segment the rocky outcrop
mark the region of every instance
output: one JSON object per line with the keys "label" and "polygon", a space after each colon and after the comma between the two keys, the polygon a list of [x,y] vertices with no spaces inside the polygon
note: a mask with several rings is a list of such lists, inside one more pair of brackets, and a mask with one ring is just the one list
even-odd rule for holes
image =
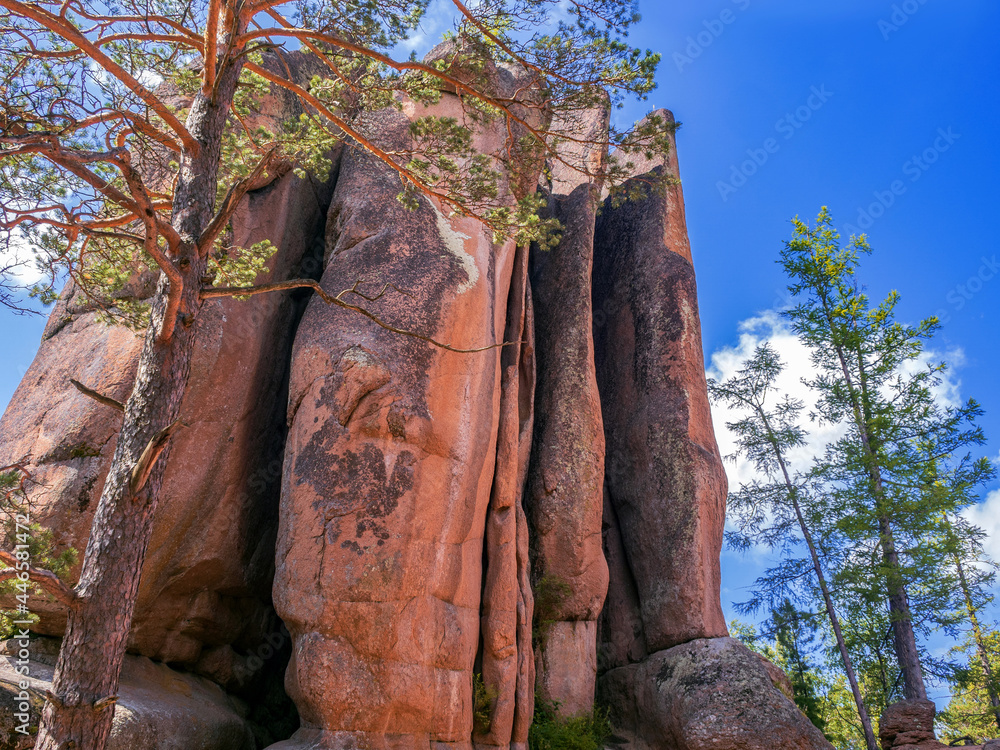
{"label": "rocky outcrop", "polygon": [[[127,656],[124,663],[108,750],[255,750],[255,738],[246,716],[246,705],[230,697],[209,680],[181,673],[143,657]],[[50,689],[59,642],[43,639],[31,642],[30,676],[19,673],[18,646],[14,640],[0,644],[5,655],[0,656],[0,750],[23,750],[32,747],[46,691]]]}
{"label": "rocky outcrop", "polygon": [[[727,482],[713,431],[705,378],[695,280],[679,183],[670,185],[664,193],[647,188],[646,197],[616,206],[609,198],[596,224],[594,273],[594,332],[597,374],[606,436],[604,546],[610,570],[609,594],[601,620],[599,697],[610,708],[615,726],[635,747],[680,750],[791,748],[829,748],[829,744],[787,696],[775,687],[763,662],[728,636],[720,605],[720,558]],[[639,166],[678,174],[674,149],[667,161]],[[657,114],[672,123],[672,115],[666,111]],[[637,175],[638,185],[649,180]]]}
{"label": "rocky outcrop", "polygon": [[[187,426],[175,436],[142,577],[129,651],[198,671],[234,689],[250,687],[263,662],[256,656],[281,629],[270,602],[278,492],[284,439],[284,399],[292,337],[302,306],[302,294],[280,293],[245,300],[219,299],[206,301],[198,319],[199,331],[181,416]],[[74,547],[83,557],[94,513],[115,446],[122,414],[83,395],[70,382],[70,378],[123,403],[130,393],[143,337],[124,327],[103,324],[86,298],[69,285],[52,312],[39,351],[0,422],[0,466],[24,460],[33,477],[28,486],[34,521],[52,530],[58,548]],[[230,244],[246,247],[267,239],[278,248],[257,280],[259,284],[318,273],[331,186],[287,172],[246,195],[231,223]],[[281,122],[301,112],[296,102],[279,92],[262,101],[257,124]],[[33,605],[41,617],[35,632],[61,636],[66,622],[62,608],[39,598]],[[310,72],[299,56],[290,55],[285,62],[304,76]]]}
{"label": "rocky outcrop", "polygon": [[505,346],[501,354],[501,391],[496,460],[491,498],[486,521],[485,564],[481,610],[481,640],[482,684],[491,703],[488,724],[475,728],[474,738],[478,747],[503,746],[525,749],[534,708],[535,664],[533,659],[532,626],[534,603],[530,581],[529,536],[522,495],[530,453],[534,412],[535,376],[533,318],[527,265],[528,249],[523,247],[517,250],[508,300],[507,319],[504,342],[524,342],[519,346]]}
{"label": "rocky outcrop", "polygon": [[535,395],[537,410],[526,501],[532,536],[532,573],[539,596],[537,666],[539,698],[557,704],[559,712],[568,716],[591,712],[595,690],[597,618],[604,603],[608,582],[607,566],[601,546],[604,458],[604,431],[594,365],[591,295],[595,219],[600,201],[600,183],[593,177],[603,169],[604,151],[599,145],[607,129],[607,109],[596,109],[579,114],[577,122],[561,124],[589,143],[571,144],[548,162],[549,183],[545,185],[550,213],[562,223],[562,238],[554,248],[532,254],[531,282],[536,311],[538,381]]}
{"label": "rocky outcrop", "polygon": [[[514,390],[517,349],[495,346],[524,326],[508,324],[508,309],[524,308],[523,260],[520,285],[512,283],[517,255],[513,241],[495,245],[485,225],[471,218],[448,217],[440,204],[423,196],[413,212],[398,202],[399,177],[371,156],[353,150],[345,155],[329,215],[327,257],[321,284],[331,294],[358,287],[369,299],[353,296],[384,323],[460,348],[485,350],[461,354],[388,330],[369,318],[312,300],[298,331],[294,348],[274,594],[277,610],[293,635],[294,651],[285,682],[304,723],[292,741],[275,747],[424,747],[443,743],[470,747],[474,707],[491,718],[477,729],[477,743],[506,746],[525,742],[530,714],[530,639],[524,640],[530,593],[525,590],[523,523],[518,523],[522,422],[514,408],[523,401]],[[407,144],[410,121],[404,111],[378,112],[380,133],[391,148]],[[503,138],[504,123],[492,123],[476,134],[477,147],[486,152]],[[481,656],[484,706],[475,706],[473,686],[480,643],[480,614],[485,618]],[[430,112],[442,116],[459,114],[458,98],[446,92]],[[496,84],[512,93],[519,87],[512,73],[495,69]],[[489,603],[481,610],[485,535]],[[406,105],[411,118],[424,112]]]}
{"label": "rocky outcrop", "polygon": [[[181,412],[187,426],[176,435],[142,578],[129,651],[189,667],[224,681],[247,681],[255,670],[249,668],[254,649],[280,628],[269,602],[283,445],[283,400],[292,335],[300,304],[293,295],[286,294],[206,301],[201,316],[189,387]],[[70,289],[52,314],[43,344],[0,423],[0,465],[28,458],[34,480],[28,485],[34,520],[53,530],[57,544],[84,551],[94,511],[114,449],[121,414],[79,393],[70,378],[122,402],[128,397],[142,339],[125,328],[101,324]],[[300,276],[313,253],[324,223],[324,186],[289,173],[274,183],[250,194],[234,220],[234,241],[250,244],[269,238],[278,248],[260,282]],[[61,608],[38,601],[38,633],[61,635],[66,620]]]}
{"label": "rocky outcrop", "polygon": [[884,712],[879,723],[879,740],[883,750],[888,750],[895,747],[923,747],[928,744],[939,747],[934,730],[935,704],[929,700],[906,700],[889,705]]}
{"label": "rocky outcrop", "polygon": [[[614,206],[608,200],[598,220],[595,237],[594,286],[594,330],[597,370],[607,444],[606,485],[613,516],[606,522],[616,527],[623,549],[620,569],[612,571],[612,590],[636,592],[641,636],[619,629],[605,629],[612,653],[631,652],[634,658],[698,638],[708,638],[728,635],[720,604],[720,555],[724,518],[726,480],[711,421],[704,370],[695,280],[679,184],[671,186],[664,197],[652,191],[646,198]],[[672,153],[668,163],[656,168],[677,174],[676,156]],[[643,639],[643,649],[619,641]],[[625,617],[611,610],[609,617]]]}
{"label": "rocky outcrop", "polygon": [[[912,699],[897,702],[888,706],[883,713],[878,724],[880,746],[884,750],[942,750],[949,746],[937,740],[934,727],[936,711],[936,705],[930,700]],[[986,750],[1000,750],[1000,740],[988,740],[982,745],[963,745],[963,747]]]}
{"label": "rocky outcrop", "polygon": [[[719,564],[726,484],[709,414],[694,276],[679,184],[625,204],[601,200],[599,173],[607,112],[580,113],[579,135],[549,159],[542,188],[565,230],[558,246],[546,253],[498,241],[480,220],[453,215],[439,199],[420,194],[412,211],[399,202],[400,176],[360,148],[333,154],[337,165],[329,185],[283,173],[250,194],[232,223],[235,243],[270,239],[279,249],[259,282],[311,275],[353,311],[294,293],[205,303],[182,414],[186,425],[173,442],[130,641],[131,651],[208,676],[232,693],[259,694],[258,672],[283,649],[292,649],[285,684],[302,717],[300,730],[271,748],[525,750],[536,692],[566,715],[588,713],[598,691],[624,744],[660,750],[701,750],[830,747],[782,691],[781,675],[727,636],[719,599]],[[119,401],[128,398],[140,340],[125,328],[102,326],[84,301],[69,288],[54,312],[38,355],[0,424],[0,465],[28,459],[35,519],[52,528],[58,543],[82,550],[115,442],[119,414],[74,390],[70,377]],[[114,741],[136,747],[237,748],[258,721],[207,681],[130,657]],[[364,127],[389,151],[410,146],[414,117],[461,115],[454,91],[427,109],[410,102],[368,116]],[[520,131],[484,119],[476,125],[474,148],[493,156],[503,201],[511,203],[537,182],[538,170],[509,175],[499,154],[517,146]],[[518,72],[488,65],[478,72],[501,98],[532,91]],[[676,156],[636,165],[634,188],[649,182],[650,170],[677,174]],[[58,606],[46,605],[37,632],[58,635],[63,625]],[[287,117],[286,100],[271,96],[267,117]]]}
{"label": "rocky outcrop", "polygon": [[602,675],[598,698],[609,707],[616,731],[634,749],[705,750],[832,750],[820,731],[809,722],[791,700],[775,687],[759,658],[736,640],[730,638],[697,639],[659,652],[640,663],[616,668]]}

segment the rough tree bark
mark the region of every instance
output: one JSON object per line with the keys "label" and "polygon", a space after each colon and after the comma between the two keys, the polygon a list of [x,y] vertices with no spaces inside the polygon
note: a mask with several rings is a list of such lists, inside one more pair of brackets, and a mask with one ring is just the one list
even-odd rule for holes
{"label": "rough tree bark", "polygon": [[[52,693],[43,711],[35,750],[103,750],[110,733],[120,674],[137,596],[139,577],[150,536],[163,472],[171,427],[175,427],[189,374],[195,327],[193,323],[201,307],[200,289],[207,262],[207,252],[199,252],[199,239],[213,217],[222,135],[244,59],[234,53],[226,57],[217,70],[214,89],[196,94],[185,125],[199,145],[184,151],[175,188],[172,223],[183,241],[171,257],[183,286],[176,310],[169,293],[178,286],[162,274],[151,307],[151,315],[132,393],[126,404],[123,424],[95,517],[77,589],[79,600],[69,612],[67,629],[54,673]],[[233,30],[238,36],[243,30],[237,22]]]}

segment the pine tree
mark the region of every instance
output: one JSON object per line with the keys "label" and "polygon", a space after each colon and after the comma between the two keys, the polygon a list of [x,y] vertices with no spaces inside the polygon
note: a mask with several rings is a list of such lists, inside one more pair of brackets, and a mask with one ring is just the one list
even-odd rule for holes
{"label": "pine tree", "polygon": [[800,612],[787,597],[778,607],[773,610],[765,631],[773,636],[778,657],[777,663],[787,674],[792,685],[795,703],[817,728],[826,732],[826,723],[819,690],[820,680],[814,667],[810,662],[809,653],[815,650],[817,635],[816,614],[811,612]]}
{"label": "pine tree", "polygon": [[924,493],[925,470],[930,462],[951,461],[953,479],[970,488],[987,481],[994,473],[987,459],[972,459],[968,447],[984,443],[982,430],[974,424],[981,410],[973,400],[957,407],[942,404],[934,394],[947,365],[928,361],[923,345],[940,326],[934,317],[911,326],[895,320],[899,294],[894,291],[873,308],[855,276],[862,256],[871,250],[862,236],[842,246],[825,207],[813,227],[795,218],[793,236],[781,253],[781,262],[790,280],[789,291],[797,304],[785,313],[802,341],[810,348],[815,374],[807,383],[818,395],[817,412],[819,420],[845,426],[846,434],[829,446],[819,473],[826,487],[824,497],[830,517],[836,519],[838,532],[854,547],[840,557],[839,581],[849,582],[870,601],[884,597],[906,699],[927,699],[917,635],[935,601],[948,594],[934,583],[942,562],[932,553],[930,540],[940,535],[945,518],[961,511],[972,500],[967,492]]}
{"label": "pine tree", "polygon": [[709,381],[709,392],[714,399],[739,410],[743,418],[726,426],[737,436],[738,455],[748,457],[763,478],[746,483],[729,496],[727,508],[735,517],[740,531],[727,534],[730,545],[739,550],[761,543],[789,552],[800,539],[808,549],[809,561],[792,558],[769,570],[755,583],[755,597],[742,608],[751,612],[768,602],[776,615],[792,606],[786,598],[775,606],[791,583],[811,572],[819,589],[852,693],[868,750],[878,750],[870,719],[841,630],[841,626],[813,532],[815,525],[808,522],[808,494],[806,476],[793,472],[789,465],[788,452],[805,444],[806,433],[797,421],[805,405],[787,395],[776,402],[775,384],[783,369],[780,358],[771,346],[766,343],[759,346],[735,376],[721,384],[713,379]]}

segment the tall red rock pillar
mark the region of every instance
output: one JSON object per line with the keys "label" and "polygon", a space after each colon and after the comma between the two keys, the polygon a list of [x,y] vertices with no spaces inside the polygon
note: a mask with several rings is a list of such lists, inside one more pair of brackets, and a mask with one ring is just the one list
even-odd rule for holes
{"label": "tall red rock pillar", "polygon": [[[727,481],[713,431],[706,385],[694,272],[684,215],[683,196],[679,184],[668,188],[665,196],[650,194],[646,199],[605,207],[596,225],[594,281],[594,332],[598,375],[607,441],[606,478],[610,515],[606,521],[620,532],[624,555],[608,550],[614,564],[612,575],[630,578],[638,597],[637,627],[649,653],[695,639],[728,635],[720,603],[720,562]],[[677,158],[673,149],[665,165],[644,165],[677,175]],[[623,644],[617,642],[637,628],[615,628],[611,634],[617,654]],[[608,617],[617,618],[623,605],[610,600]],[[629,587],[612,584],[616,597]],[[673,120],[670,114],[661,110],[658,115]]]}
{"label": "tall red rock pillar", "polygon": [[[831,746],[798,708],[772,684],[762,661],[736,640],[728,638],[720,602],[720,559],[727,482],[713,431],[707,393],[695,283],[680,186],[676,184],[659,193],[615,207],[607,202],[597,222],[594,269],[594,322],[596,361],[606,436],[605,548],[610,571],[609,593],[601,619],[598,696],[608,708],[617,733],[633,747],[654,750],[765,750],[830,750]],[[636,168],[637,180],[654,168],[678,174],[674,149],[666,161]],[[672,123],[670,112],[655,113]]]}
{"label": "tall red rock pillar", "polygon": [[[477,727],[476,743],[505,747],[527,739],[523,682],[531,676],[522,651],[531,647],[518,623],[531,608],[522,598],[526,542],[518,531],[520,452],[517,391],[507,388],[512,409],[505,409],[503,457],[497,458],[503,384],[517,384],[517,360],[500,362],[516,254],[514,243],[493,244],[492,233],[476,220],[450,217],[424,196],[418,209],[410,212],[397,199],[401,186],[398,175],[376,159],[355,149],[345,154],[330,211],[324,289],[343,295],[391,325],[464,349],[494,346],[478,353],[456,353],[390,330],[363,316],[312,299],[297,333],[293,356],[274,594],[276,609],[292,633],[294,646],[285,686],[301,712],[302,727],[291,740],[274,748],[471,748],[473,738],[474,676],[480,645],[480,616],[484,614],[483,675],[500,683],[486,685],[495,722],[487,736]],[[406,148],[415,107],[405,104],[404,111],[384,110],[373,125],[389,148]],[[477,151],[489,153],[503,145],[506,124],[497,121],[475,134]],[[445,92],[432,111],[437,116],[462,116],[457,97]],[[489,601],[482,605],[484,538],[489,527],[488,563],[497,574],[486,582]],[[509,71],[497,70],[498,84],[510,93],[524,88]],[[525,321],[523,269],[512,309]]]}
{"label": "tall red rock pillar", "polygon": [[551,214],[563,224],[562,240],[553,249],[532,254],[532,287],[535,304],[538,374],[535,429],[525,505],[532,524],[533,575],[537,596],[537,685],[540,699],[557,703],[564,717],[592,711],[597,669],[597,620],[607,592],[608,576],[601,538],[604,432],[594,364],[591,299],[594,226],[600,199],[600,185],[594,176],[602,171],[606,155],[607,109],[578,113],[579,122],[560,122],[559,128],[575,133],[579,141],[564,143],[557,158],[550,159],[548,195]]}

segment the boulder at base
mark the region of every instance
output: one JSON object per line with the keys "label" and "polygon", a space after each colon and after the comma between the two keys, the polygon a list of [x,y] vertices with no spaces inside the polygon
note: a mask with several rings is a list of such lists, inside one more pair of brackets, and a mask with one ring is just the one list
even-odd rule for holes
{"label": "boulder at base", "polygon": [[[916,699],[900,701],[890,705],[886,708],[879,721],[879,741],[883,750],[942,750],[948,746],[937,740],[934,730],[936,707],[933,701]],[[1000,750],[1000,740],[989,740],[983,745],[965,745],[966,750]]]}
{"label": "boulder at base", "polygon": [[[252,730],[244,717],[245,707],[207,679],[179,672],[147,658],[127,655],[124,663],[112,731],[107,750],[253,750],[256,746]],[[31,641],[27,692],[30,705],[29,736],[17,731],[19,706],[20,681],[24,679],[19,673],[16,641],[7,641],[0,644],[0,736],[0,750],[24,750],[32,747],[46,691],[50,690],[54,663],[57,655],[58,641],[53,639],[39,639]]]}
{"label": "boulder at base", "polygon": [[655,653],[642,662],[611,670],[600,679],[598,701],[608,706],[618,738],[635,750],[785,750],[830,750],[832,746],[818,729],[809,722],[795,704],[775,687],[762,661],[737,640],[728,637],[696,640]]}

